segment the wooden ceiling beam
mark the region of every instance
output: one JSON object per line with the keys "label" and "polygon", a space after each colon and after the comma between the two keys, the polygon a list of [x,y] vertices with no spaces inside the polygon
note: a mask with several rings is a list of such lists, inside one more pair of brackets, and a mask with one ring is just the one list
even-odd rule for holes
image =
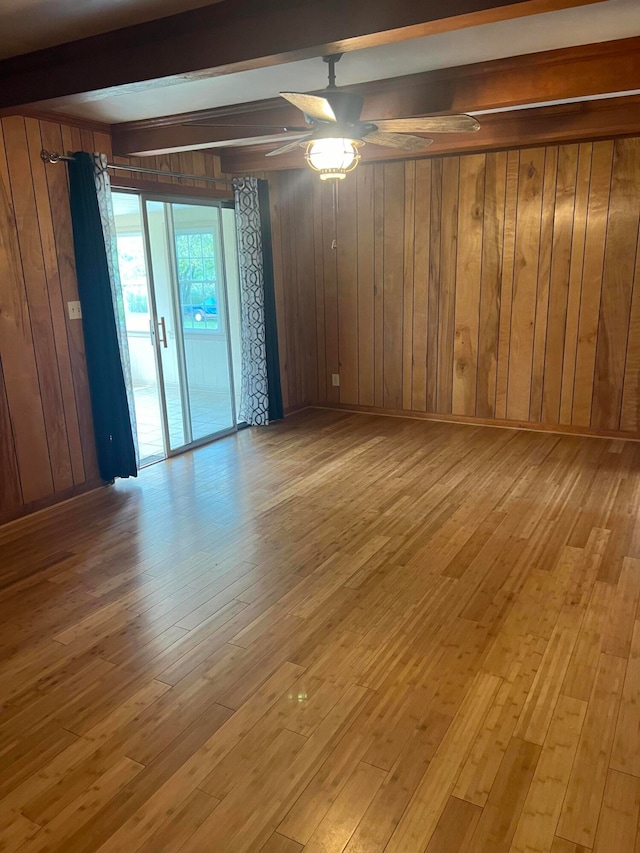
{"label": "wooden ceiling beam", "polygon": [[[640,37],[573,47],[366,83],[348,88],[361,94],[365,99],[363,118],[368,119],[422,115],[441,112],[464,112],[481,113],[488,110],[517,108],[525,105],[573,99],[589,99],[640,90]],[[299,125],[302,117],[299,111],[277,98],[271,100],[112,126],[114,152],[123,155],[153,154],[206,147],[228,147],[250,143],[254,137],[265,136],[262,125],[278,126]],[[184,126],[189,120],[207,120],[219,127]]]}
{"label": "wooden ceiling beam", "polygon": [[223,0],[212,5],[0,61],[0,108],[45,101],[56,107],[171,84],[339,52],[355,50],[456,29],[599,2],[604,0],[447,0],[394,0],[393,4],[385,0],[269,0]]}
{"label": "wooden ceiling beam", "polygon": [[[125,156],[135,151],[141,155],[150,155],[155,148],[161,153],[230,144],[231,140],[247,140],[266,135],[277,135],[277,131],[263,131],[262,126],[273,126],[282,127],[303,125],[304,121],[301,112],[278,97],[270,100],[224,108],[187,113],[160,118],[112,125],[111,130],[115,153]],[[185,124],[192,120],[219,123],[217,127],[201,127]]]}
{"label": "wooden ceiling beam", "polygon": [[[425,152],[424,157],[496,150],[527,146],[532,146],[640,135],[640,95],[496,113],[485,116],[480,132],[473,134],[441,134]],[[271,158],[265,157],[268,145],[257,149],[224,149],[220,151],[222,171],[227,174],[242,174],[301,168],[307,168],[302,151]],[[406,152],[366,145],[361,150],[362,162],[374,162],[408,158]]]}

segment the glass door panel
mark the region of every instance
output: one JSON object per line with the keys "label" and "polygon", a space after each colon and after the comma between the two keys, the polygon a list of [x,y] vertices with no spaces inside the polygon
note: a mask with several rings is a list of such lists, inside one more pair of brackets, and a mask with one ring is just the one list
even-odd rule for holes
{"label": "glass door panel", "polygon": [[136,419],[136,432],[141,466],[165,457],[163,421],[156,355],[154,348],[154,326],[152,316],[152,301],[149,290],[142,209],[139,194],[113,191],[112,195],[117,244],[118,260],[122,289]]}
{"label": "glass door panel", "polygon": [[228,309],[225,276],[225,268],[221,230],[220,208],[211,206],[173,203],[172,210],[175,256],[189,400],[192,440],[197,441],[213,433],[232,428],[235,422],[235,407],[232,403],[232,380],[230,368],[230,344],[228,332]]}
{"label": "glass door panel", "polygon": [[144,203],[155,304],[155,325],[161,357],[162,376],[170,451],[174,451],[235,427],[235,413],[224,250],[221,229],[221,211],[217,205],[177,203],[146,198]]}
{"label": "glass door panel", "polygon": [[145,209],[149,248],[149,263],[152,270],[152,275],[155,309],[154,323],[155,333],[160,354],[162,373],[162,387],[165,404],[169,451],[182,447],[191,441],[186,417],[187,407],[181,355],[181,328],[177,318],[174,282],[170,213],[170,205],[157,201],[145,200]]}
{"label": "glass door panel", "polygon": [[240,289],[237,248],[235,209],[231,208],[221,208],[222,233],[227,299],[232,368],[234,392],[233,404],[237,421],[240,404],[242,350],[241,337],[241,318]]}

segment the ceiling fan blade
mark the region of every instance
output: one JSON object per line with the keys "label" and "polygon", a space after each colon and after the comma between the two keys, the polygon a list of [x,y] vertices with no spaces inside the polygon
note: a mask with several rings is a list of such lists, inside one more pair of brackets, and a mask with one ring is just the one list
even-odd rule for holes
{"label": "ceiling fan blade", "polygon": [[480,124],[473,116],[462,115],[448,115],[417,118],[407,118],[374,120],[370,123],[377,125],[377,130],[402,133],[406,132],[423,133],[441,133],[474,132],[480,129]]}
{"label": "ceiling fan blade", "polygon": [[269,157],[278,155],[290,152],[295,150],[308,139],[310,139],[312,135],[308,135],[301,138],[296,139],[296,140],[267,153],[265,156]]}
{"label": "ceiling fan blade", "polygon": [[432,144],[434,140],[405,134],[374,131],[364,137],[364,142],[387,147],[400,149],[412,153],[422,151]]}
{"label": "ceiling fan blade", "polygon": [[292,126],[257,124],[227,124],[216,122],[196,120],[184,123],[180,126],[191,127],[226,128],[247,128],[267,130],[273,130],[281,132],[308,132],[309,126]]}
{"label": "ceiling fan blade", "polygon": [[293,93],[281,92],[280,95],[295,106],[312,119],[335,122],[337,119],[333,109],[327,99],[319,96],[299,93]]}

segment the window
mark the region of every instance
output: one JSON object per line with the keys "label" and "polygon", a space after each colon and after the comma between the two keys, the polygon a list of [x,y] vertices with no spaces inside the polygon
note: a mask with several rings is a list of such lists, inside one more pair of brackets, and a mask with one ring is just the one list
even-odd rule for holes
{"label": "window", "polygon": [[148,333],[150,317],[149,313],[147,279],[144,246],[142,234],[138,233],[118,233],[117,238],[118,264],[120,273],[127,331],[131,332],[140,331]]}
{"label": "window", "polygon": [[221,325],[219,310],[220,303],[217,288],[216,252],[215,237],[213,231],[203,230],[199,231],[175,231],[175,245],[183,322],[183,328],[198,330],[220,331]]}

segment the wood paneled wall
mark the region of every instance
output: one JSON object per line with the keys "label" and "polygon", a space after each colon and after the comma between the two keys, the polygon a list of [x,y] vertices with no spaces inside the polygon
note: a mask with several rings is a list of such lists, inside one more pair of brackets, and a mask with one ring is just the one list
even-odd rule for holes
{"label": "wood paneled wall", "polygon": [[[340,185],[336,207],[331,190],[309,171],[271,174],[276,273],[281,279],[280,325],[289,403],[305,401],[519,423],[627,433],[640,430],[640,255],[638,247],[640,208],[640,139],[633,138],[361,166]],[[340,374],[340,387],[332,386],[332,374]]]}
{"label": "wood paneled wall", "polygon": [[316,272],[318,261],[315,250],[322,251],[322,240],[315,234],[313,208],[314,196],[313,185],[305,171],[279,173],[277,181],[272,174],[260,176],[269,180],[273,252],[274,277],[278,331],[279,355],[283,402],[285,413],[307,406],[317,399],[318,341],[316,335],[317,299]]}
{"label": "wood paneled wall", "polygon": [[[100,483],[95,452],[81,322],[68,320],[67,302],[78,299],[66,168],[63,164],[45,166],[39,157],[41,148],[62,152],[78,150],[99,151],[111,156],[111,140],[107,133],[27,117],[11,116],[0,121],[0,522]],[[221,172],[218,158],[200,151],[167,159],[145,158],[144,166],[217,176]]]}

